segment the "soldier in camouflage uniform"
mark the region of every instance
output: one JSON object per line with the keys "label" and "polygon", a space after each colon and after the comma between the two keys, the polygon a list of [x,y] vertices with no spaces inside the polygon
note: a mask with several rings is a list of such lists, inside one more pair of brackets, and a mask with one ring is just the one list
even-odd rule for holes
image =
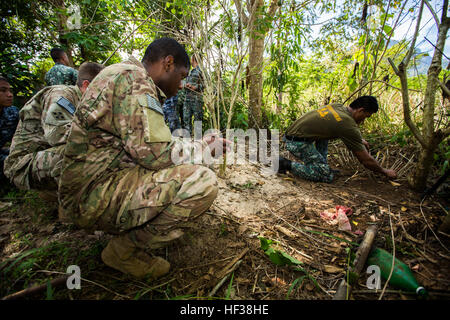
{"label": "soldier in camouflage uniform", "polygon": [[13,94],[11,90],[10,84],[6,78],[0,77],[0,183],[3,185],[7,180],[3,173],[3,167],[4,161],[8,155],[10,150],[5,145],[11,141],[17,126],[19,119],[19,108],[12,106],[13,100]]}
{"label": "soldier in camouflage uniform", "polygon": [[[216,197],[218,190],[215,174],[207,167],[191,164],[174,165],[171,154],[180,138],[172,138],[170,130],[165,123],[161,104],[166,97],[174,96],[178,91],[182,78],[186,77],[189,69],[189,59],[183,47],[175,40],[168,38],[160,38],[149,45],[141,62],[132,57],[127,61],[109,66],[102,71],[91,84],[78,107],[66,145],[59,187],[61,205],[64,214],[80,227],[95,230],[103,230],[116,235],[103,251],[101,256],[104,263],[113,268],[136,277],[160,277],[168,272],[171,264],[162,258],[152,256],[150,250],[162,247],[182,236],[184,224],[207,210]],[[194,142],[197,147],[206,148],[211,141]]]}
{"label": "soldier in camouflage uniform", "polygon": [[203,78],[201,70],[198,64],[197,58],[193,54],[192,59],[192,65],[193,69],[190,71],[189,75],[186,80],[186,83],[184,87],[185,94],[185,98],[183,106],[183,128],[188,130],[192,135],[192,116],[194,116],[194,121],[203,121],[203,97],[202,93],[203,89]]}
{"label": "soldier in camouflage uniform", "polygon": [[368,144],[362,137],[358,125],[363,123],[365,119],[369,117],[374,113],[378,111],[378,103],[375,97],[369,96],[363,96],[352,102],[349,107],[339,104],[328,105],[320,109],[309,112],[293,123],[287,130],[284,139],[286,143],[286,149],[303,163],[293,161],[280,157],[279,166],[279,173],[285,173],[288,169],[295,175],[310,181],[315,181],[331,183],[333,179],[335,171],[330,168],[327,161],[328,145],[328,140],[333,139],[340,138],[349,149],[353,152],[356,157],[364,166],[373,171],[385,174],[388,178],[395,178],[397,173],[393,170],[382,168],[372,156],[367,152]]}
{"label": "soldier in camouflage uniform", "polygon": [[51,191],[55,193],[57,189],[64,146],[75,109],[83,93],[93,78],[99,73],[103,66],[96,63],[86,62],[81,65],[77,85],[71,86],[60,85],[47,87],[41,90],[27,102],[20,111],[20,121],[12,141],[10,155],[6,158],[4,167],[5,175],[21,190],[35,189]]}
{"label": "soldier in camouflage uniform", "polygon": [[62,49],[58,48],[53,48],[51,51],[51,56],[55,63],[55,65],[45,74],[45,79],[47,86],[60,85],[75,85],[77,81],[78,71],[70,67],[69,66],[69,62],[67,54]]}

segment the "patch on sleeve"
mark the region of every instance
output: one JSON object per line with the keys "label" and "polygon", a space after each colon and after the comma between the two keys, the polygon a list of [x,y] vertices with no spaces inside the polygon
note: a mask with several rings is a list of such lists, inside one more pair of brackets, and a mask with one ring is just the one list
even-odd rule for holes
{"label": "patch on sleeve", "polygon": [[163,115],[163,110],[159,101],[155,98],[148,94],[146,94],[147,100],[147,104],[148,108],[149,108]]}
{"label": "patch on sleeve", "polygon": [[[144,132],[144,141],[148,143],[161,142],[170,142],[172,137],[170,130],[165,123],[163,110],[158,100],[150,95],[151,94],[146,94],[146,107],[143,108],[143,115],[145,119]],[[143,101],[139,98],[141,106]]]}
{"label": "patch on sleeve", "polygon": [[59,97],[61,98],[56,102],[59,106],[63,107],[66,110],[72,115],[74,114],[75,110],[75,106],[67,99],[63,97]]}

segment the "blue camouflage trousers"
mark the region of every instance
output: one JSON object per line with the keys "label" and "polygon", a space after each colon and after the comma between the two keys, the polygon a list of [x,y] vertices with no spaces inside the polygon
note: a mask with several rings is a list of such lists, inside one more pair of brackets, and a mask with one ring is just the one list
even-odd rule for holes
{"label": "blue camouflage trousers", "polygon": [[203,97],[201,93],[191,92],[187,92],[183,107],[183,128],[188,130],[192,135],[192,115],[195,121],[203,121]]}
{"label": "blue camouflage trousers", "polygon": [[172,97],[167,99],[163,105],[162,109],[163,109],[164,116],[165,120],[169,127],[171,131],[172,132],[177,129],[181,128],[181,124],[179,112],[178,97],[178,95],[176,95]]}
{"label": "blue camouflage trousers", "polygon": [[286,149],[297,158],[301,160],[304,164],[293,161],[291,171],[293,174],[304,179],[317,182],[325,182],[329,183],[332,182],[334,174],[327,162],[328,146],[328,140],[307,141],[303,142],[290,140],[286,139]]}

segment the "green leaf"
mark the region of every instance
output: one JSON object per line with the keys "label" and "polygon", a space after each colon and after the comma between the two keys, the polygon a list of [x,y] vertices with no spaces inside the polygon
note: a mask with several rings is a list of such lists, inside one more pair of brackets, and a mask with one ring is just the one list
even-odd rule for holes
{"label": "green leaf", "polygon": [[274,264],[279,266],[290,265],[298,265],[303,263],[289,255],[283,251],[274,249],[270,245],[275,242],[271,240],[260,237],[261,247],[265,253]]}
{"label": "green leaf", "polygon": [[392,28],[390,26],[386,25],[384,27],[384,31],[387,35],[391,33],[390,32],[392,31]]}

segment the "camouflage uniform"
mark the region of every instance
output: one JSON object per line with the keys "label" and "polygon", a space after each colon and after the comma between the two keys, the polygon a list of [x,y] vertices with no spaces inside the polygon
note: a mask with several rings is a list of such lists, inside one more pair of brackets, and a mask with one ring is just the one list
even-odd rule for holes
{"label": "camouflage uniform", "polygon": [[185,164],[174,166],[171,157],[172,148],[176,145],[176,140],[172,140],[170,129],[165,125],[161,103],[165,96],[148,75],[142,63],[131,56],[128,61],[106,67],[91,83],[78,107],[66,145],[59,187],[62,215],[67,216],[81,228],[100,229],[115,234],[127,235],[139,248],[146,249],[161,246],[181,236],[182,232],[178,228],[185,222],[206,211],[215,199],[218,189],[215,174],[208,168],[198,165]]}
{"label": "camouflage uniform", "polygon": [[64,65],[60,63],[56,63],[45,75],[45,79],[47,86],[60,85],[75,85],[77,81],[78,71],[73,68]]}
{"label": "camouflage uniform", "polygon": [[194,116],[194,121],[203,121],[203,97],[202,93],[203,89],[203,83],[202,72],[198,66],[192,70],[186,80],[186,83],[191,85],[197,87],[197,90],[195,91],[185,88],[185,100],[183,106],[183,128],[187,129],[192,135],[192,116]]}
{"label": "camouflage uniform", "polygon": [[286,149],[299,159],[303,161],[303,164],[293,161],[291,166],[291,172],[295,175],[307,180],[319,182],[325,182],[329,183],[332,182],[334,175],[332,170],[329,166],[327,161],[328,145],[328,140],[324,139],[315,141],[315,146],[313,141],[297,141],[286,139]]}
{"label": "camouflage uniform", "polygon": [[4,147],[7,143],[11,141],[13,137],[15,131],[19,120],[19,109],[13,105],[9,107],[4,107],[0,114],[0,181],[5,179],[3,172],[3,165],[5,160],[9,153],[9,148]]}
{"label": "camouflage uniform", "polygon": [[164,116],[165,120],[169,127],[171,132],[172,132],[177,129],[181,128],[181,124],[180,119],[178,105],[178,95],[176,95],[170,98],[169,98],[164,102],[163,107]]}
{"label": "camouflage uniform", "polygon": [[59,85],[44,88],[29,100],[19,112],[20,120],[15,134],[12,141],[10,154],[5,161],[5,174],[19,189],[43,189],[53,191],[57,190],[57,185],[62,159],[62,154],[65,142],[75,108],[81,97],[81,90],[76,86],[69,86]]}

